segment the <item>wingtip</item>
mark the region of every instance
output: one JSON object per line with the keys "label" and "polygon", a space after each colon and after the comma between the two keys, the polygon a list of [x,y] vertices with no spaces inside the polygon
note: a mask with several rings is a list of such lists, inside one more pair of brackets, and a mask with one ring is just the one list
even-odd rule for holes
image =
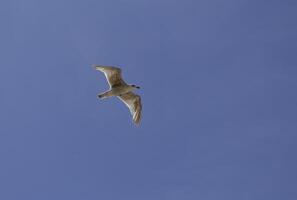
{"label": "wingtip", "polygon": [[140,124],[141,119],[140,114],[141,113],[135,113],[135,115],[133,117],[133,121],[136,126],[139,126]]}

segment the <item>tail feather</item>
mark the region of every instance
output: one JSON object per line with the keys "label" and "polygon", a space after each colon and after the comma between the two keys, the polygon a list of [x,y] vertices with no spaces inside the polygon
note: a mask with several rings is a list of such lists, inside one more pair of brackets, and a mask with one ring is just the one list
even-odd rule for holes
{"label": "tail feather", "polygon": [[98,97],[98,98],[102,99],[107,98],[113,96],[112,91],[108,91],[97,95]]}
{"label": "tail feather", "polygon": [[98,98],[102,99],[103,97],[104,99],[104,95],[102,94],[98,94],[98,96],[97,94]]}

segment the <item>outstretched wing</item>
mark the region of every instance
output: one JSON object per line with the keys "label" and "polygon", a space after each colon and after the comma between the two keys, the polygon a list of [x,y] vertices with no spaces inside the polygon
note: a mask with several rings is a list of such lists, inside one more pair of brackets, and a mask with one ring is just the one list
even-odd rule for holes
{"label": "outstretched wing", "polygon": [[95,69],[100,71],[103,72],[111,88],[120,85],[126,85],[126,84],[123,80],[121,74],[121,69],[116,67],[108,66],[97,65],[93,65],[93,66]]}
{"label": "outstretched wing", "polygon": [[117,97],[124,102],[129,109],[131,114],[133,118],[133,120],[135,124],[139,124],[141,119],[141,113],[142,109],[141,98],[140,96],[133,93],[133,92],[130,92],[123,94]]}

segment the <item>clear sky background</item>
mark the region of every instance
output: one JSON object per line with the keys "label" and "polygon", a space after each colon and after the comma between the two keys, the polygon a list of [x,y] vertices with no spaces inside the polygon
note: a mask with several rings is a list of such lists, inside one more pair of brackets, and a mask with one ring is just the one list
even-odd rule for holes
{"label": "clear sky background", "polygon": [[[297,196],[297,26],[297,2],[293,0],[199,0],[79,0],[1,0],[0,10],[0,199],[7,200],[119,200],[234,200],[280,200],[296,200]],[[142,89],[136,92],[143,97],[143,119],[139,128],[133,125],[128,108],[116,98],[101,101],[95,96],[109,88],[103,74],[92,69],[93,63],[120,66],[127,83],[140,85]]]}

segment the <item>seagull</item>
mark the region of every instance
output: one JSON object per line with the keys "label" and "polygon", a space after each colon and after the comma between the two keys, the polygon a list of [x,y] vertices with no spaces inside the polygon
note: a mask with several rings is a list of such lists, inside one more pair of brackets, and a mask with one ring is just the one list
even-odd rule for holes
{"label": "seagull", "polygon": [[127,84],[122,78],[121,71],[121,69],[117,67],[109,66],[96,65],[92,65],[95,69],[96,70],[103,72],[107,80],[110,87],[110,90],[103,93],[97,95],[101,99],[102,99],[114,96],[118,97],[129,109],[133,119],[133,122],[137,125],[139,125],[141,118],[141,113],[142,109],[141,98],[139,95],[133,93],[132,91],[136,89],[140,89],[140,87],[132,84],[132,85]]}

